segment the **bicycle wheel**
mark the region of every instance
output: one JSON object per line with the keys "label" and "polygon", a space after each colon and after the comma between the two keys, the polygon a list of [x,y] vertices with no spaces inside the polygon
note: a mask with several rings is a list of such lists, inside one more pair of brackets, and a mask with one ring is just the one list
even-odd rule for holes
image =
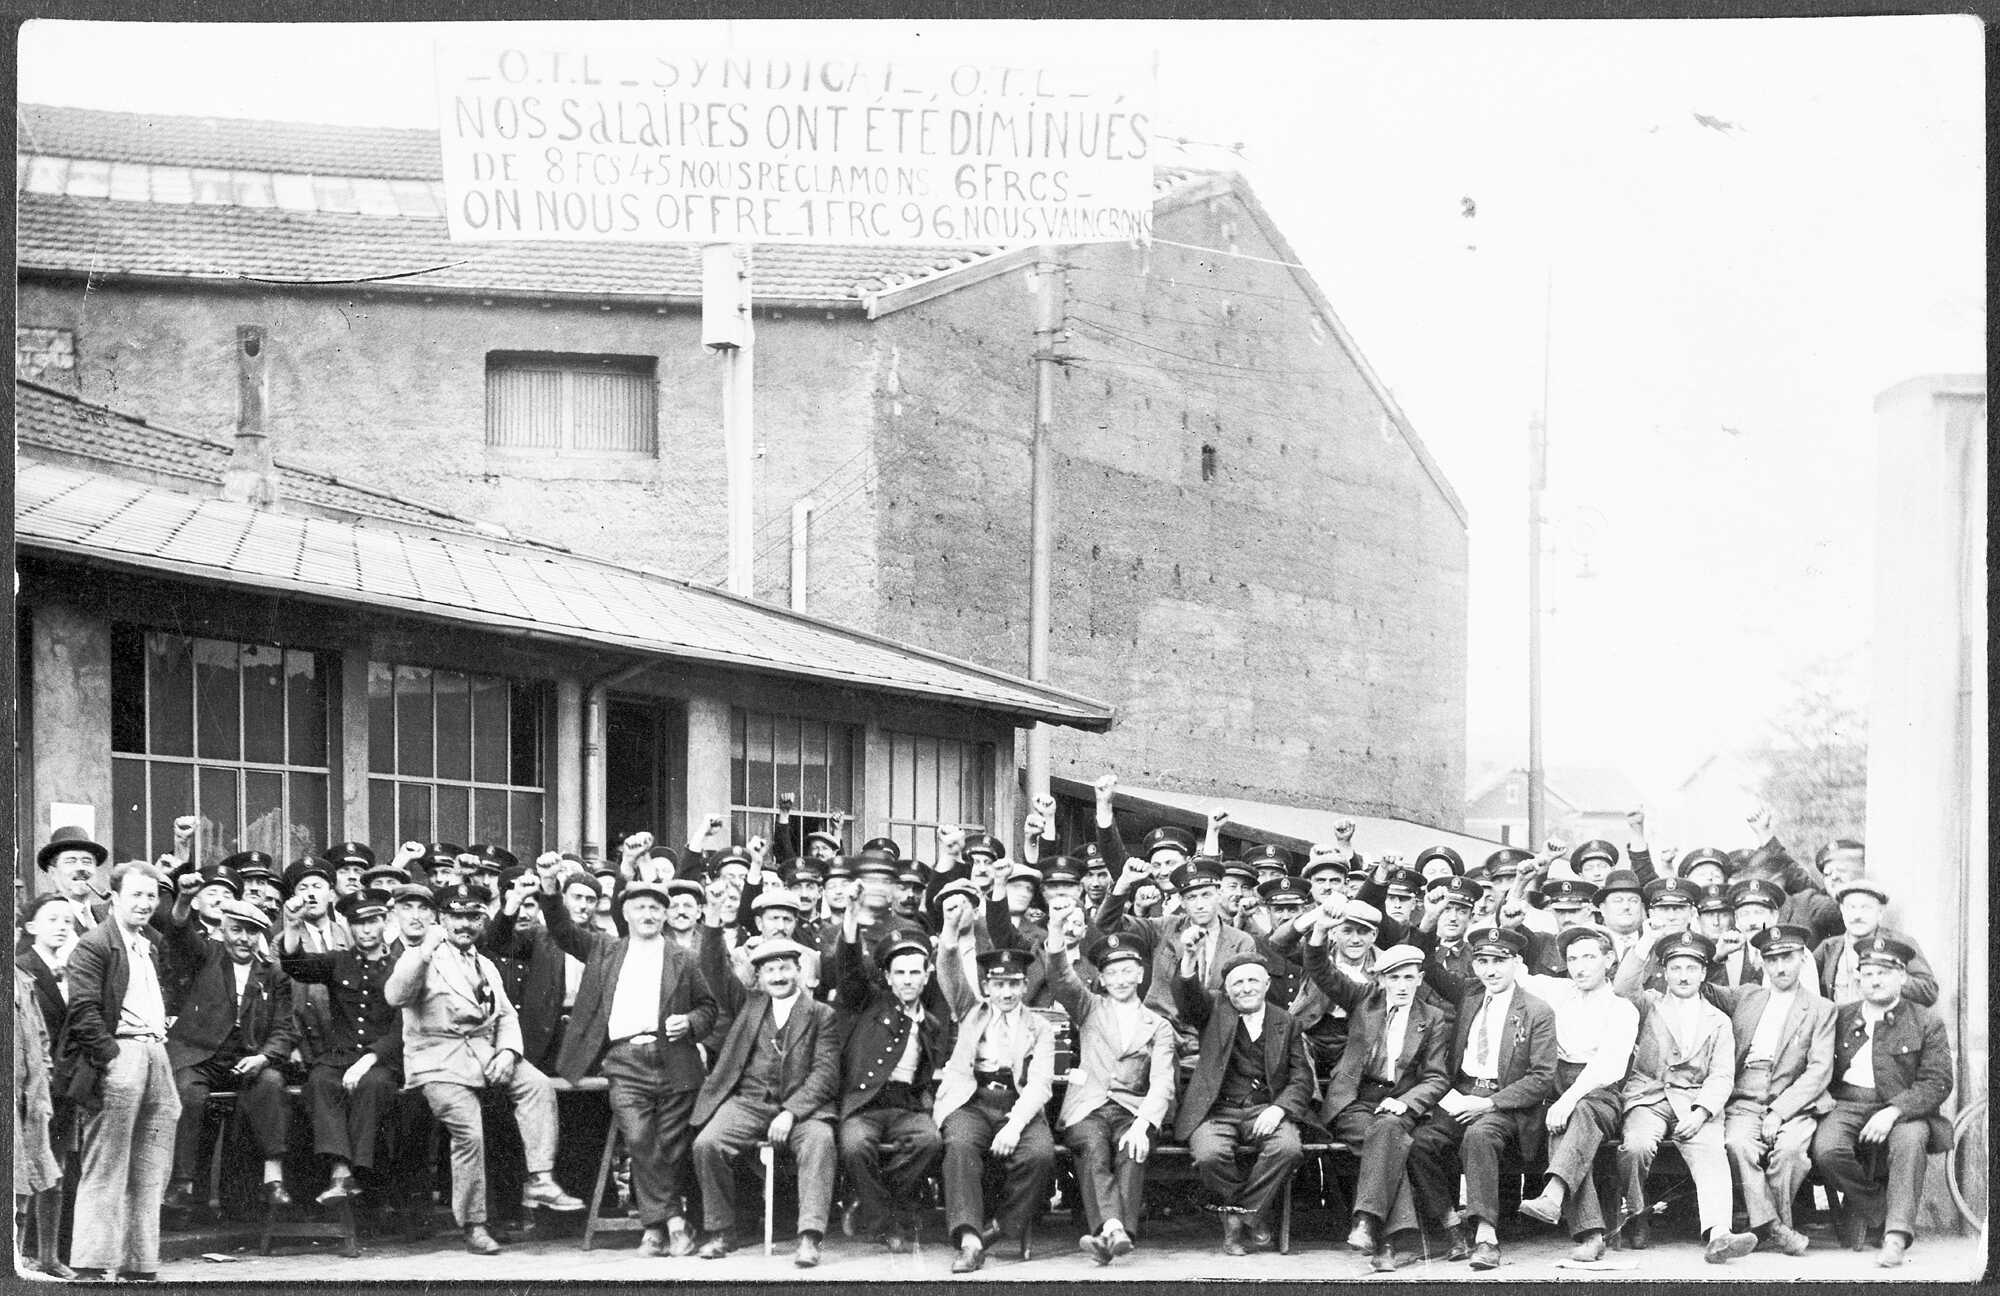
{"label": "bicycle wheel", "polygon": [[1987,1103],[1983,1099],[1963,1109],[1952,1119],[1951,1144],[1947,1154],[1947,1182],[1954,1202],[1967,1227],[1975,1232],[1983,1230],[1986,1223],[1987,1191]]}

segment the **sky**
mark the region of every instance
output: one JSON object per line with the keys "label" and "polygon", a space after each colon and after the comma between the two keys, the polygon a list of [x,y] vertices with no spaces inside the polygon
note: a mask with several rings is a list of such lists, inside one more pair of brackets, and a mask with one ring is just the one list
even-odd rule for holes
{"label": "sky", "polygon": [[[1916,375],[1985,369],[1985,177],[1981,30],[1973,18],[1403,22],[723,22],[592,24],[592,38],[796,50],[1124,60],[1155,51],[1161,135],[1188,137],[1159,160],[1241,170],[1450,479],[1469,512],[1468,767],[1526,763],[1526,465],[1529,421],[1549,391],[1544,742],[1549,765],[1615,765],[1652,797],[1664,796],[1708,755],[1759,741],[1790,680],[1815,659],[1836,662],[1864,700],[1871,615],[1876,394]],[[468,30],[445,24],[113,24],[40,21],[21,29],[19,95],[26,101],[128,110],[435,128],[432,41]]]}

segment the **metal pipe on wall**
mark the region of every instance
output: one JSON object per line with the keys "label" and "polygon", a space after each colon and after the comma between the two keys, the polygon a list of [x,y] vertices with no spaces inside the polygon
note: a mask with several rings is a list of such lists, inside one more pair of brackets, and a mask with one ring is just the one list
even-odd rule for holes
{"label": "metal pipe on wall", "polygon": [[808,531],[810,518],[816,507],[816,501],[809,495],[794,502],[791,515],[791,536],[789,594],[789,606],[793,611],[806,612],[806,586],[808,566]]}
{"label": "metal pipe on wall", "polygon": [[582,783],[583,837],[580,852],[587,860],[609,858],[604,839],[606,832],[605,796],[607,771],[604,743],[608,689],[627,682],[651,668],[651,663],[640,663],[625,667],[584,684],[584,697]]}

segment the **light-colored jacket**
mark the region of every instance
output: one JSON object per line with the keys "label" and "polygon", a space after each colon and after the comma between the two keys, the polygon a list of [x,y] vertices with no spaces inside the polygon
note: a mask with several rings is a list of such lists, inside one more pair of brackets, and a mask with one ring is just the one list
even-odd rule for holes
{"label": "light-colored jacket", "polygon": [[[978,1087],[973,1072],[978,1045],[992,1019],[992,1010],[967,982],[955,951],[941,951],[937,966],[940,986],[958,1023],[957,1037],[950,1060],[939,1074],[931,1117],[940,1128],[951,1113],[967,1103]],[[1011,1066],[1018,1095],[1009,1112],[1009,1121],[1024,1128],[1047,1103],[1053,1092],[1054,1027],[1024,1004],[1019,1011],[1021,1027]]]}
{"label": "light-colored jacket", "polygon": [[402,1009],[405,1088],[415,1088],[429,1081],[447,1081],[477,1088],[485,1085],[484,1065],[498,1052],[509,1050],[520,1056],[523,1045],[516,1011],[507,996],[497,969],[487,957],[471,951],[471,957],[484,975],[493,1000],[490,1012],[481,1008],[475,983],[458,951],[435,958],[418,945],[402,952],[384,987],[385,998]]}
{"label": "light-colored jacket", "polygon": [[1137,1025],[1128,1038],[1118,1038],[1116,1020],[1107,996],[1090,992],[1074,969],[1071,950],[1048,949],[1049,984],[1055,998],[1075,1023],[1078,1045],[1078,1066],[1069,1076],[1058,1122],[1065,1129],[1110,1102],[1116,1102],[1156,1132],[1163,1129],[1174,1097],[1176,1076],[1175,1035],[1169,1020],[1136,1000]]}

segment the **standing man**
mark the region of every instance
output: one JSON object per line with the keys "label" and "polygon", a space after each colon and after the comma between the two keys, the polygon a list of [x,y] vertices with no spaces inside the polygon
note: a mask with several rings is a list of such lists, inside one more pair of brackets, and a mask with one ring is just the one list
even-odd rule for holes
{"label": "standing man", "polygon": [[70,1262],[80,1277],[154,1280],[158,1270],[160,1213],[169,1175],[181,1106],[166,1045],[167,1023],[156,936],[149,923],[160,901],[160,874],[152,865],[132,861],[113,870],[109,919],[79,940],[69,959],[69,999],[55,1087],[86,1113]]}
{"label": "standing man", "polygon": [[440,897],[444,924],[427,929],[421,944],[402,953],[384,988],[388,1001],[402,1009],[405,1087],[421,1090],[435,1117],[450,1132],[454,1217],[464,1233],[466,1250],[478,1255],[495,1255],[501,1249],[486,1227],[486,1169],[482,1118],[477,1091],[488,1086],[504,1087],[511,1093],[529,1175],[522,1202],[558,1211],[582,1210],[583,1202],[563,1192],[551,1176],[556,1142],[555,1094],[546,1076],[522,1058],[518,1018],[502,987],[498,969],[475,949],[492,895],[482,886],[462,882]]}
{"label": "standing man", "polygon": [[693,1159],[701,1187],[707,1239],[698,1253],[704,1260],[724,1257],[735,1247],[735,1160],[762,1140],[789,1148],[798,1172],[799,1200],[795,1267],[817,1266],[830,1207],[835,1169],[835,1143],[831,1119],[838,1082],[839,1044],[832,1009],[802,991],[802,963],[808,951],[786,937],[772,936],[761,941],[749,956],[758,981],[734,1020],[696,1102],[692,1122],[701,1128],[693,1143]]}
{"label": "standing man", "polygon": [[1842,1198],[1842,1242],[1852,1250],[1863,1250],[1869,1230],[1883,1229],[1878,1266],[1899,1267],[1912,1240],[1924,1176],[1926,1151],[1949,1147],[1949,1128],[1938,1111],[1954,1085],[1950,1044],[1943,1024],[1929,1009],[1904,997],[1918,953],[1904,941],[1877,934],[1858,943],[1860,1000],[1838,1007],[1832,1105],[1814,1136],[1812,1159]]}
{"label": "standing man", "polygon": [[1862,876],[1841,884],[1836,890],[1840,920],[1845,924],[1845,933],[1822,941],[1815,951],[1819,988],[1838,1006],[1858,1002],[1864,995],[1859,969],[1861,945],[1874,936],[1888,937],[1911,951],[1899,997],[1917,1006],[1930,1007],[1937,1003],[1938,985],[1932,968],[1915,943],[1905,935],[1882,924],[1891,895],[1884,885]]}
{"label": "standing man", "polygon": [[98,874],[108,859],[108,848],[91,840],[81,827],[68,826],[55,829],[49,840],[36,851],[37,870],[51,876],[57,892],[72,905],[71,915],[79,937],[89,931],[106,915],[107,903],[97,885]]}

